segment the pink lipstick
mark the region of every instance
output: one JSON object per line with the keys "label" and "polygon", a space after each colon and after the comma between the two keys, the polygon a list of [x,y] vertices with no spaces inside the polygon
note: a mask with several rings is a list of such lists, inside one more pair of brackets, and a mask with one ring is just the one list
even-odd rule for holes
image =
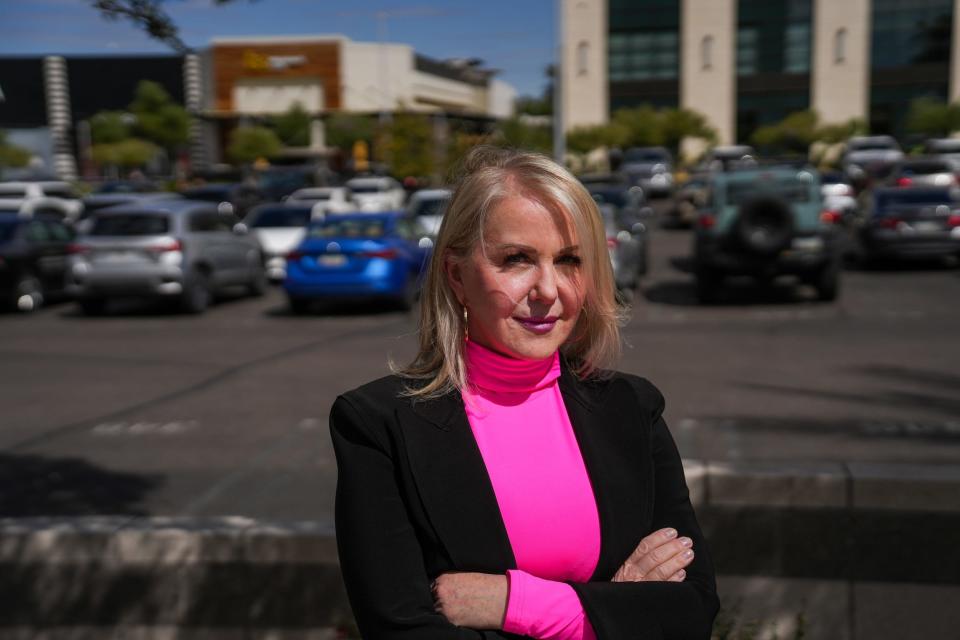
{"label": "pink lipstick", "polygon": [[532,317],[514,318],[519,323],[526,329],[537,334],[545,334],[550,332],[555,325],[558,318],[554,316],[548,316],[546,317]]}

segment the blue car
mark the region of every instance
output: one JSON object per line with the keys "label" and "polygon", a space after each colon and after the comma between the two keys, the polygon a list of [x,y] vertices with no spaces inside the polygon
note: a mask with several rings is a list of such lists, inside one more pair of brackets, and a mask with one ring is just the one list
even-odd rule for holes
{"label": "blue car", "polygon": [[304,240],[287,257],[287,274],[283,284],[292,312],[299,313],[305,312],[313,301],[382,299],[393,303],[408,311],[416,301],[422,277],[432,250],[432,241],[416,220],[399,211],[389,213],[331,215],[308,226]]}

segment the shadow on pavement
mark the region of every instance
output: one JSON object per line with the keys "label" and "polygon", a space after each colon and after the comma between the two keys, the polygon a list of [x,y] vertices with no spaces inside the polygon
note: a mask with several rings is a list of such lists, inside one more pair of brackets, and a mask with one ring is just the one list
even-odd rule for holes
{"label": "shadow on pavement", "polygon": [[370,301],[336,302],[318,302],[311,304],[305,312],[301,313],[293,312],[289,305],[283,304],[266,309],[263,314],[272,317],[298,319],[299,318],[324,317],[379,316],[404,313],[394,304]]}
{"label": "shadow on pavement", "polygon": [[749,280],[740,280],[732,279],[725,281],[717,296],[717,300],[707,305],[703,305],[697,298],[695,285],[692,279],[676,279],[672,280],[662,280],[641,288],[645,299],[650,302],[681,306],[707,306],[713,308],[725,306],[782,305],[815,302],[815,296],[805,290],[786,282],[776,282],[764,286]]}
{"label": "shadow on pavement", "polygon": [[78,516],[83,515],[148,515],[142,504],[146,495],[160,486],[162,482],[160,477],[106,470],[75,458],[54,458],[32,455],[14,455],[5,453],[0,455],[0,517]]}

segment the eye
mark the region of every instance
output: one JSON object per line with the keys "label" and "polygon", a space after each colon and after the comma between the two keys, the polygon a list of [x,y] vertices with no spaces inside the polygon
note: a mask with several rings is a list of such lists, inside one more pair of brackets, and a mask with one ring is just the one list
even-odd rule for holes
{"label": "eye", "polygon": [[582,264],[582,259],[577,255],[572,254],[568,254],[560,257],[556,260],[559,264],[563,264],[575,266],[578,266]]}
{"label": "eye", "polygon": [[520,264],[530,261],[527,255],[521,252],[510,254],[503,259],[504,265]]}

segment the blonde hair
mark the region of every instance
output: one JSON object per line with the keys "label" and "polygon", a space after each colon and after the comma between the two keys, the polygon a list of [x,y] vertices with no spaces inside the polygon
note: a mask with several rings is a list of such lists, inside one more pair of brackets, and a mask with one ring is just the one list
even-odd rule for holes
{"label": "blonde hair", "polygon": [[487,215],[505,197],[518,194],[536,200],[549,209],[561,211],[570,216],[579,238],[585,290],[583,309],[570,337],[559,351],[578,377],[585,378],[612,367],[620,354],[620,333],[621,310],[617,303],[612,268],[608,257],[604,225],[596,204],[584,187],[563,167],[541,154],[479,145],[467,155],[462,164],[458,181],[440,227],[421,295],[418,354],[407,367],[393,367],[396,374],[409,379],[405,395],[423,398],[435,397],[466,387],[466,369],[464,357],[465,327],[463,309],[448,281],[445,270],[446,256],[465,257],[481,242]]}

